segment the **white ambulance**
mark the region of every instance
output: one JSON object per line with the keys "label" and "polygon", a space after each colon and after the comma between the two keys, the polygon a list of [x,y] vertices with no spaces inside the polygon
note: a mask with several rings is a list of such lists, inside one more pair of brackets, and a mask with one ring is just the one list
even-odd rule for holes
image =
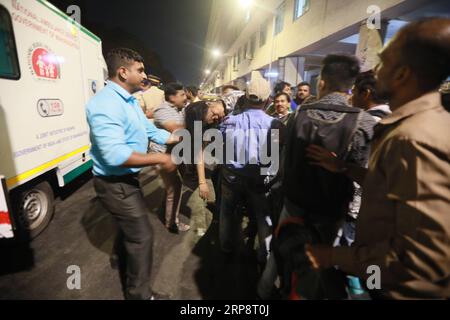
{"label": "white ambulance", "polygon": [[35,238],[49,223],[54,211],[54,199],[57,189],[66,185],[91,168],[92,163],[89,157],[90,142],[85,113],[85,106],[88,99],[103,87],[106,69],[101,47],[101,40],[48,2],[43,0],[0,0],[0,183],[0,238],[8,238],[26,233]]}

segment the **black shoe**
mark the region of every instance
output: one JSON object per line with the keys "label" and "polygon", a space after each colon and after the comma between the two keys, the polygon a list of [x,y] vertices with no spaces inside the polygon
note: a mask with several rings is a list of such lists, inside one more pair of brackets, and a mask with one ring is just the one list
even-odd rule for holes
{"label": "black shoe", "polygon": [[177,224],[173,224],[168,227],[167,228],[169,232],[175,234],[179,234],[178,224],[177,226]]}

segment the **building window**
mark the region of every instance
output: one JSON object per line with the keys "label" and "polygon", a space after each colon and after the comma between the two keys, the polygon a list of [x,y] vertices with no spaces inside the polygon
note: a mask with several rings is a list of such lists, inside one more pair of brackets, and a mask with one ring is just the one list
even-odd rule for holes
{"label": "building window", "polygon": [[247,58],[248,50],[248,43],[247,43],[243,46],[242,53],[242,60],[245,60]]}
{"label": "building window", "polygon": [[284,25],[285,6],[285,2],[282,3],[284,4],[282,4],[277,8],[275,20],[275,35],[276,35],[283,31]]}
{"label": "building window", "polygon": [[12,79],[16,80],[20,78],[19,64],[18,62],[17,51],[13,31],[11,18],[7,10],[2,6],[0,6],[0,78]]}
{"label": "building window", "polygon": [[257,34],[254,34],[254,35],[251,40],[250,46],[250,50],[251,58],[253,59],[255,52],[256,45],[257,39]]}
{"label": "building window", "polygon": [[269,23],[267,23],[265,24],[260,26],[260,42],[259,46],[261,47],[265,45],[267,41],[267,32]]}
{"label": "building window", "polygon": [[299,18],[305,14],[309,9],[310,5],[310,0],[295,0],[294,13],[294,20],[298,19]]}
{"label": "building window", "polygon": [[257,35],[256,34],[252,36],[248,44],[248,50],[246,58],[249,60],[252,60],[254,57],[256,43],[256,39]]}
{"label": "building window", "polygon": [[241,62],[241,47],[238,51],[237,56],[237,64],[238,66]]}

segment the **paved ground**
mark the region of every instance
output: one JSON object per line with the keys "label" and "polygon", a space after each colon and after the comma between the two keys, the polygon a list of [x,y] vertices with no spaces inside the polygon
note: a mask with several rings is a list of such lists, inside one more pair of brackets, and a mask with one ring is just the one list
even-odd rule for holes
{"label": "paved ground", "polygon": [[[111,268],[109,258],[116,229],[113,221],[96,200],[91,179],[86,177],[66,190],[63,200],[58,199],[55,216],[49,227],[37,238],[31,244],[19,247],[0,247],[0,299],[123,299],[122,290],[118,271]],[[192,232],[176,235],[167,232],[160,220],[164,191],[161,180],[150,170],[146,170],[141,176],[144,192],[149,209],[149,218],[156,234],[154,246],[154,264],[152,272],[152,284],[154,290],[171,296],[175,299],[254,299],[257,272],[254,253],[243,246],[241,257],[228,260],[220,253],[218,246],[218,224],[212,224],[206,235],[199,240]],[[69,290],[66,284],[68,277],[67,268],[73,264],[81,268],[81,290]],[[189,219],[184,217],[185,223]]]}

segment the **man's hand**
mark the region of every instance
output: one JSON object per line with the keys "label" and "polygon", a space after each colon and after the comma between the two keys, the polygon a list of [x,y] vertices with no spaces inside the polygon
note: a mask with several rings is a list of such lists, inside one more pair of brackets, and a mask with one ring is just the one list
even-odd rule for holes
{"label": "man's hand", "polygon": [[172,133],[166,143],[168,145],[179,143],[182,139],[181,136],[178,136],[174,133]]}
{"label": "man's hand", "polygon": [[199,184],[199,194],[200,198],[204,200],[208,200],[209,194],[209,187],[207,183],[205,182]]}
{"label": "man's hand", "polygon": [[153,119],[154,111],[153,109],[149,109],[151,110],[147,110],[145,114],[148,120],[149,119]]}
{"label": "man's hand", "polygon": [[344,162],[337,159],[337,155],[333,152],[328,151],[324,148],[317,145],[309,145],[306,150],[308,159],[309,157],[312,161],[309,164],[319,166],[331,172],[336,173],[342,172],[345,166]]}
{"label": "man's hand", "polygon": [[324,269],[332,267],[332,247],[321,245],[313,245],[305,244],[305,250],[306,254],[310,261],[310,262],[314,269],[324,268]]}
{"label": "man's hand", "polygon": [[172,172],[176,170],[177,168],[177,167],[172,160],[170,154],[157,154],[162,158],[158,160],[158,165],[160,166],[161,170],[163,170],[167,172]]}

